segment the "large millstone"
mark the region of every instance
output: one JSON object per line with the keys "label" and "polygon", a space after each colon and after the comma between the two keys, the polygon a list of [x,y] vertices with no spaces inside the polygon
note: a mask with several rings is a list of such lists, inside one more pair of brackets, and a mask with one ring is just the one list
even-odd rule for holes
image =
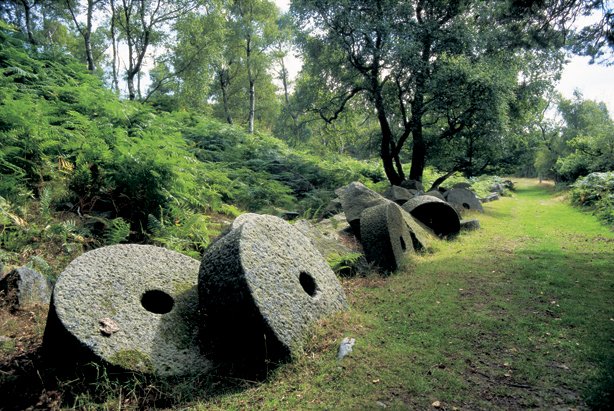
{"label": "large millstone", "polygon": [[348,222],[354,231],[355,235],[360,238],[360,218],[362,211],[376,205],[388,203],[390,201],[379,194],[371,190],[359,182],[351,182],[348,186],[335,190],[340,199]]}
{"label": "large millstone", "polygon": [[472,210],[476,211],[483,212],[483,208],[480,201],[473,192],[467,189],[461,188],[454,188],[445,192],[445,197],[447,202],[451,204],[460,212],[467,210]]}
{"label": "large millstone", "polygon": [[115,245],[97,249],[84,254],[71,262],[58,279],[54,289],[44,342],[49,355],[64,362],[74,361],[94,361],[126,370],[165,376],[177,376],[206,371],[210,363],[199,353],[197,283],[199,262],[176,252],[157,247],[144,245]]}
{"label": "large millstone", "polygon": [[303,343],[309,329],[314,322],[333,312],[346,309],[347,305],[342,287],[324,259],[307,237],[282,219],[273,216],[261,215],[249,219],[212,245],[202,259],[199,276],[199,295],[202,314],[202,328],[204,348],[219,360],[239,366],[259,366],[267,360],[277,361],[290,359],[301,352]]}
{"label": "large millstone", "polygon": [[363,211],[360,221],[361,231],[361,240],[367,261],[374,263],[385,271],[393,271],[400,267],[406,255],[414,252],[412,238],[407,226],[402,215],[402,210],[396,203],[390,202],[374,206]]}
{"label": "large millstone", "polygon": [[460,219],[458,214],[452,206],[436,197],[432,196],[424,195],[413,198],[403,205],[403,209],[408,212],[414,217],[431,229],[437,235],[441,237],[445,237],[458,234],[460,230]]}

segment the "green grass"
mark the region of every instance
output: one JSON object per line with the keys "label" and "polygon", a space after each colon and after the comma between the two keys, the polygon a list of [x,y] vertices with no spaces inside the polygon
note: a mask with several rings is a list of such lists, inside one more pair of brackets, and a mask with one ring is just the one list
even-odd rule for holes
{"label": "green grass", "polygon": [[[486,204],[484,215],[478,215],[483,230],[463,234],[454,241],[438,244],[435,254],[417,257],[406,271],[387,278],[350,279],[343,282],[352,304],[351,311],[329,320],[317,329],[303,359],[280,368],[263,384],[192,404],[197,409],[283,408],[378,409],[382,403],[393,409],[426,409],[436,400],[447,409],[505,409],[514,408],[607,407],[612,390],[614,357],[611,339],[613,335],[614,234],[598,223],[594,217],[574,209],[548,187],[523,179],[514,197]],[[337,345],[344,336],[354,336],[357,341],[352,354],[340,363],[335,358]]]}

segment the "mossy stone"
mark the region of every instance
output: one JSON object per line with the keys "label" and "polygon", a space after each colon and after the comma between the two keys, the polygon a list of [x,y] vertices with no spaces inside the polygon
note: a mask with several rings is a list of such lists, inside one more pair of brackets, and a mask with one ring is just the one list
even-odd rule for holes
{"label": "mossy stone", "polygon": [[114,245],[93,250],[73,260],[59,277],[54,290],[52,303],[45,333],[44,345],[49,355],[61,359],[64,363],[93,361],[125,370],[167,376],[176,376],[199,373],[208,370],[210,362],[199,352],[197,283],[199,262],[189,257],[163,248],[145,245]]}

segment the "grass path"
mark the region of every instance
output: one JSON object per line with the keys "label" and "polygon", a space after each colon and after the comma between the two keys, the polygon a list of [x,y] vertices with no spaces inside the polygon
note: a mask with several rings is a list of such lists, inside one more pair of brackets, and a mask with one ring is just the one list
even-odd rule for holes
{"label": "grass path", "polygon": [[[195,408],[279,408],[376,409],[385,407],[395,409],[427,409],[437,405],[444,409],[505,409],[532,408],[563,409],[608,406],[614,384],[614,306],[614,233],[599,224],[594,217],[570,207],[547,186],[530,180],[520,180],[514,197],[486,204],[484,215],[476,215],[482,226],[482,230],[462,234],[457,240],[438,244],[434,254],[417,257],[404,272],[385,278],[350,279],[344,282],[353,309],[319,326],[303,359],[278,369],[268,382],[198,403]],[[337,345],[345,335],[358,339],[353,353],[340,363],[335,358]]]}

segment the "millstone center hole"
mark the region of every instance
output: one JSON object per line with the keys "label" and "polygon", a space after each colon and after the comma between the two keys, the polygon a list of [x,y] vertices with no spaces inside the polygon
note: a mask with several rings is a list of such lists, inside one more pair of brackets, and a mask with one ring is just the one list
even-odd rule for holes
{"label": "millstone center hole", "polygon": [[314,297],[316,294],[318,290],[317,289],[317,285],[314,279],[311,275],[306,272],[300,272],[299,277],[299,281],[303,289],[310,297]]}
{"label": "millstone center hole", "polygon": [[403,252],[405,252],[407,248],[406,244],[403,237],[401,235],[400,237],[400,244]]}
{"label": "millstone center hole", "polygon": [[463,203],[462,205],[465,209],[469,209],[471,208],[469,204],[467,203]]}
{"label": "millstone center hole", "polygon": [[163,291],[157,290],[149,290],[144,293],[141,298],[141,304],[147,311],[158,314],[163,314],[167,313],[171,311],[174,305],[174,299],[170,295]]}

